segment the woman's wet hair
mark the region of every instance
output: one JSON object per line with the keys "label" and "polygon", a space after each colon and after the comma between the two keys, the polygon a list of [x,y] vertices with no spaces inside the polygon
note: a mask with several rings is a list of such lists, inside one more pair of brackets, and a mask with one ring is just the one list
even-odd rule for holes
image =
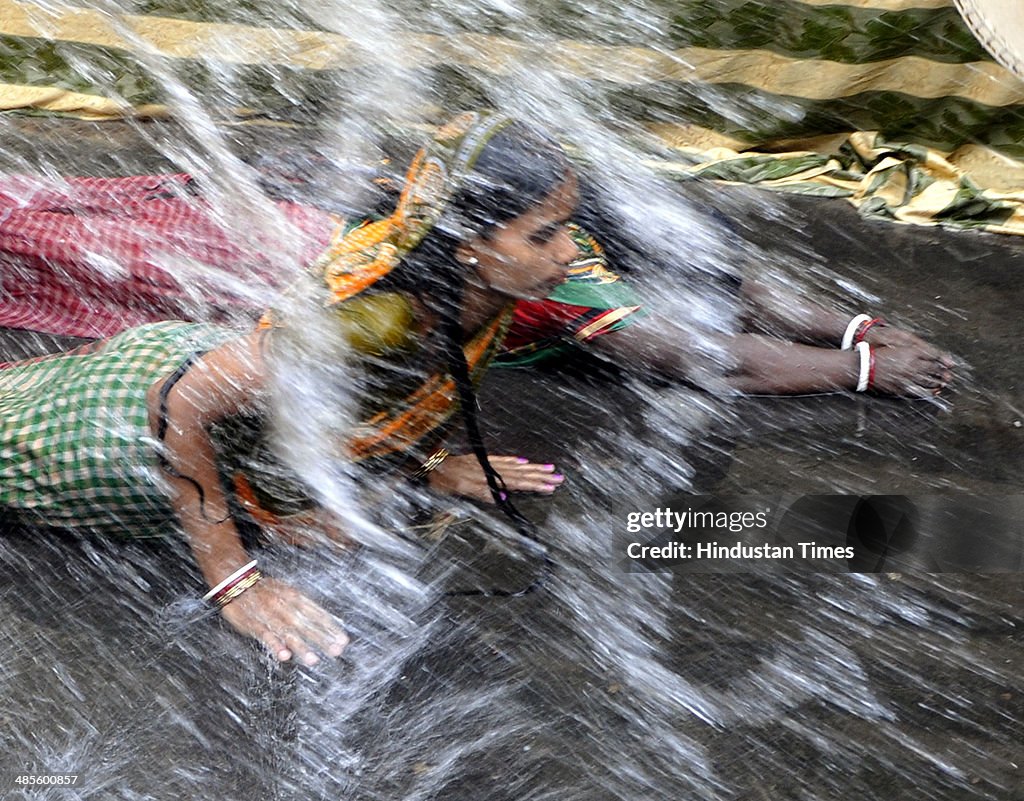
{"label": "woman's wet hair", "polygon": [[460,411],[469,443],[484,472],[495,503],[523,530],[533,528],[507,499],[501,477],[491,465],[479,430],[476,396],[463,350],[463,335],[460,318],[467,266],[460,263],[456,256],[458,245],[477,236],[489,237],[503,224],[538,206],[567,180],[572,168],[559,143],[520,122],[513,122],[490,140],[467,175],[439,223],[425,239],[381,285],[414,293],[441,317],[440,329],[446,361],[459,393]]}
{"label": "woman's wet hair", "polygon": [[567,157],[559,144],[543,134],[516,121],[494,136],[479,156],[472,171],[467,175],[449,207],[456,224],[460,224],[473,233],[488,236],[496,226],[515,218],[537,206],[566,180],[571,168]]}
{"label": "woman's wet hair", "polygon": [[[461,288],[465,267],[457,264],[456,253],[459,244],[478,235],[488,237],[500,226],[538,206],[566,180],[572,169],[569,161],[558,142],[519,121],[510,124],[491,138],[477,159],[473,168],[464,178],[441,219],[417,248],[404,259],[402,265],[377,285],[380,289],[403,290],[423,295],[425,290],[436,293],[442,283],[448,288],[452,277]],[[385,205],[393,209],[395,200],[389,199]]]}

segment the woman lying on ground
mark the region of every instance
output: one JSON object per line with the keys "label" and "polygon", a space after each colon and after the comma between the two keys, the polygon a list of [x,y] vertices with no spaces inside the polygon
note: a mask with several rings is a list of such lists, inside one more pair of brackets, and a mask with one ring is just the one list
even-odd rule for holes
{"label": "woman lying on ground", "polygon": [[[179,521],[210,590],[208,597],[238,631],[257,638],[282,661],[295,656],[312,665],[321,653],[338,656],[348,639],[330,614],[292,587],[259,573],[243,546],[231,507],[237,505],[262,526],[287,530],[297,516],[340,538],[339,528],[290,480],[281,481],[281,462],[255,456],[275,447],[267,425],[276,341],[307,321],[283,315],[280,328],[272,320],[249,334],[205,324],[167,322],[144,325],[67,353],[8,365],[0,374],[0,507],[26,523],[134,534]],[[373,469],[402,471],[427,480],[435,490],[495,502],[515,518],[507,492],[552,493],[562,480],[553,467],[514,457],[487,457],[477,429],[474,387],[500,346],[515,299],[540,299],[562,280],[578,249],[564,227],[576,206],[576,180],[560,147],[522,125],[499,116],[463,115],[444,128],[412,165],[401,200],[391,217],[343,231],[314,267],[330,336],[345,339],[367,362],[371,392],[348,386],[359,395],[363,422],[346,435],[348,457]],[[456,411],[461,415],[473,454],[449,457],[439,446]],[[339,350],[327,341],[320,356]]]}
{"label": "woman lying on ground", "polygon": [[[474,386],[498,351],[510,321],[514,325],[507,361],[531,360],[579,341],[627,358],[640,354],[669,373],[688,379],[692,370],[677,341],[646,325],[629,289],[606,265],[598,243],[570,222],[577,203],[577,181],[561,148],[518,123],[494,116],[465,115],[443,129],[412,165],[398,206],[389,217],[341,229],[313,267],[338,337],[366,358],[373,391],[360,394],[364,422],[347,436],[347,454],[356,462],[425,477],[434,490],[496,503],[514,516],[506,492],[552,493],[563,480],[553,467],[514,457],[487,457],[476,428]],[[287,532],[297,519],[340,537],[338,529],[295,483],[274,486],[281,473],[273,458],[253,457],[273,449],[266,423],[275,342],[302,323],[244,333],[210,325],[169,322],[145,325],[63,355],[16,363],[0,372],[0,505],[29,523],[130,532],[150,529],[176,517],[184,529],[213,599],[236,630],[260,639],[279,659],[341,653],[346,637],[327,612],[284,583],[260,576],[242,544],[229,501],[263,527]],[[816,311],[797,334],[868,341],[854,352],[801,346],[751,335],[719,336],[733,364],[729,380],[740,389],[785,391],[869,387],[904,395],[937,390],[949,380],[947,357],[905,331]],[[447,457],[439,443],[458,408],[474,454]],[[5,250],[46,262],[38,242],[10,235],[12,212],[0,232]],[[135,229],[147,204],[185,201],[157,194],[117,207],[127,228]],[[89,210],[50,204],[63,221]],[[65,237],[55,243],[70,251],[83,240]],[[40,233],[54,230],[44,222],[30,228]]]}
{"label": "woman lying on ground", "polygon": [[[875,317],[827,309],[743,275],[728,288],[730,304],[741,301],[743,332],[730,335],[668,324],[646,310],[637,292],[614,272],[615,265],[590,235],[574,224],[567,229],[580,251],[567,279],[544,298],[518,301],[497,365],[523,366],[569,357],[580,343],[618,363],[656,370],[668,377],[700,383],[706,372],[695,354],[713,352],[723,360],[718,374],[733,391],[758,394],[783,394],[861,389],[902,396],[937,395],[952,379],[953,359],[917,337]],[[133,324],[169,319],[191,319],[191,303],[204,274],[241,274],[246,283],[282,281],[281,269],[271,254],[245,253],[186,175],[109,178],[69,178],[62,184],[23,177],[8,179],[0,187],[0,254],[15,267],[5,279],[0,325],[65,335],[108,336]],[[338,218],[312,205],[277,201],[280,216],[305,241],[304,257],[312,261],[329,243]],[[592,213],[598,204],[589,201],[578,217],[593,224],[601,239],[615,237],[618,221]],[[212,306],[238,305],[241,301],[207,289]],[[177,274],[184,262],[202,265],[194,280]],[[687,261],[686,248],[680,248],[679,261]]]}

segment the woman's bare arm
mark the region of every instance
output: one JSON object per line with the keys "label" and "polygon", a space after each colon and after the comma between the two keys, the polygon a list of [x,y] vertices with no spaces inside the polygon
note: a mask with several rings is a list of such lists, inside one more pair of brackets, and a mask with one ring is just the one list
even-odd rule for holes
{"label": "woman's bare arm", "polygon": [[[204,578],[213,587],[251,559],[244,549],[219,481],[209,427],[222,418],[253,408],[263,400],[267,381],[256,335],[231,342],[203,356],[177,381],[166,397],[166,430],[163,441],[171,498]],[[348,639],[328,613],[292,587],[270,578],[264,579],[223,608],[224,617],[239,631],[259,639],[282,661],[294,655],[311,665],[317,660],[314,648],[333,656],[340,654]],[[149,395],[152,430],[157,431],[160,404],[159,393],[166,379],[151,387]]]}
{"label": "woman's bare arm", "polygon": [[748,277],[743,280],[741,295],[744,307],[743,322],[746,330],[755,331],[797,342],[837,347],[852,316],[824,306],[788,289],[759,281],[755,278]]}
{"label": "woman's bare arm", "polygon": [[[712,332],[686,332],[676,327],[668,328],[659,324],[657,318],[647,317],[621,330],[606,334],[593,341],[592,346],[598,353],[613,357],[625,364],[641,364],[672,378],[703,384],[705,376],[720,377],[725,386],[743,393],[796,394],[857,388],[860,369],[859,355],[851,351],[805,345],[754,334],[724,334]],[[875,388],[886,394],[917,397],[937,394],[952,378],[946,356],[929,344],[875,348]],[[707,365],[709,350],[719,354],[721,362],[710,371]]]}
{"label": "woman's bare arm", "polygon": [[[746,330],[764,333],[798,342],[831,347],[838,347],[854,314],[826,307],[782,286],[770,285],[755,278],[747,278],[742,284],[742,298],[744,302],[744,324]],[[883,322],[871,327],[864,338],[873,347],[910,347],[938,354],[948,372],[956,363],[950,354],[941,352],[914,332]]]}

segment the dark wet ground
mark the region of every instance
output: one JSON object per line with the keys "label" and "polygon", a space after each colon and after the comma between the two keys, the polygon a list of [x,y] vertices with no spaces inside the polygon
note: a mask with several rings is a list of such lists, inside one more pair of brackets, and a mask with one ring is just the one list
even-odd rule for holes
{"label": "dark wet ground", "polygon": [[[565,564],[542,591],[521,599],[449,600],[427,644],[344,727],[329,720],[330,694],[353,665],[320,669],[276,668],[212,619],[182,624],[184,600],[201,591],[180,547],[169,544],[116,543],[9,530],[0,544],[4,562],[0,593],[0,778],[19,772],[81,771],[80,794],[27,792],[24,797],[158,799],[221,798],[429,798],[1024,799],[1024,658],[1021,654],[1024,596],[1020,574],[892,572],[872,576],[756,571],[742,576],[677,574],[666,581],[659,608],[675,619],[667,634],[652,634],[662,663],[722,709],[750,707],[708,723],[681,703],[651,710],[627,661],[596,654],[568,600],[589,557],[553,547]],[[863,222],[844,202],[778,198],[774,213],[764,210],[765,195],[723,188],[736,212],[749,213],[743,234],[775,253],[817,254],[828,269],[878,295],[888,317],[915,328],[962,359],[961,379],[941,404],[848,396],[738,400],[727,404],[678,386],[650,388],[608,378],[515,372],[493,374],[482,399],[498,449],[552,459],[565,467],[570,483],[555,501],[522,504],[534,519],[565,517],[581,526],[651,505],[681,503],[682,493],[751,494],[788,502],[806,494],[911,495],[947,540],[981,536],[998,544],[998,560],[975,553],[979,570],[1021,569],[1021,524],[1015,514],[1024,471],[1024,359],[1020,354],[1024,292],[1018,239]],[[161,169],[124,128],[31,120],[20,122],[16,151],[60,141],[68,171],[111,173]],[[358,775],[332,760],[331,736],[362,753]],[[993,515],[967,518],[956,493],[991,497]],[[698,469],[690,487],[656,456],[678,454]],[[442,771],[445,747],[484,738],[485,744]],[[9,332],[0,338],[0,357],[41,346]],[[654,577],[623,574],[607,592],[627,594]],[[487,572],[494,583],[523,579],[498,557]],[[664,438],[666,418],[687,431],[689,446]],[[703,767],[672,750],[681,741],[697,744]],[[281,134],[245,131],[238,136],[268,148]],[[468,698],[496,695],[486,714],[473,711]],[[652,419],[644,400],[653,397],[660,416]],[[351,658],[374,652],[365,640]],[[269,554],[283,569],[291,556]],[[957,513],[937,514],[944,502]]]}

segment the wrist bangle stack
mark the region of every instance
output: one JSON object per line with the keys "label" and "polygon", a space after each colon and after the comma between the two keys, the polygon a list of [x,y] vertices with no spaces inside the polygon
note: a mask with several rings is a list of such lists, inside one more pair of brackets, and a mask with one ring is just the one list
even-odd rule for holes
{"label": "wrist bangle stack", "polygon": [[881,317],[872,317],[866,314],[859,314],[851,319],[845,331],[841,341],[841,350],[851,350],[859,342],[864,341],[869,330],[876,325],[881,326],[887,325],[886,321]]}
{"label": "wrist bangle stack", "polygon": [[262,574],[256,565],[258,561],[254,560],[235,571],[215,586],[203,596],[203,600],[221,609],[257,583],[262,579]]}
{"label": "wrist bangle stack", "polygon": [[860,363],[858,382],[856,388],[856,392],[864,392],[872,389],[874,384],[875,358],[871,347],[867,342],[861,341],[856,344],[856,349],[859,355]]}
{"label": "wrist bangle stack", "polygon": [[849,350],[853,349],[855,342],[855,337],[860,327],[864,324],[869,323],[872,319],[868,314],[859,314],[851,319],[847,326],[841,341],[841,350]]}
{"label": "wrist bangle stack", "polygon": [[431,472],[438,468],[450,454],[448,450],[442,447],[433,452],[416,470],[412,475],[413,480],[419,480],[423,479]]}
{"label": "wrist bangle stack", "polygon": [[865,340],[869,330],[876,325],[885,327],[887,324],[883,317],[876,317],[860,324],[855,331],[853,340],[855,344]]}

